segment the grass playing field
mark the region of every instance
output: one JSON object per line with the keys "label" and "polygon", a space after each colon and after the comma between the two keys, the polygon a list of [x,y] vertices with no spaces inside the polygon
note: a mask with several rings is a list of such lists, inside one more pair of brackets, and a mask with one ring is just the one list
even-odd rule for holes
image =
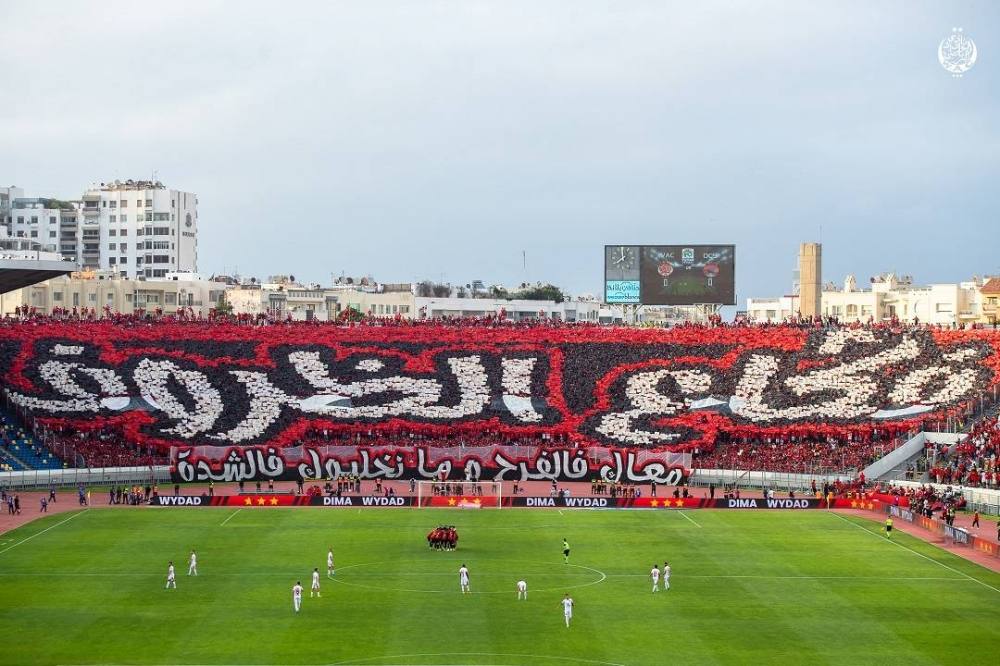
{"label": "grass playing field", "polygon": [[[55,515],[0,537],[0,662],[7,664],[469,664],[560,666],[614,664],[868,664],[995,663],[1000,637],[1000,576],[901,534],[886,542],[875,523],[825,512],[646,512],[514,510],[188,509],[138,508]],[[439,522],[458,525],[461,543],[458,552],[432,552],[425,546],[425,533]],[[672,590],[652,595],[648,571],[668,558],[673,569]],[[564,628],[560,599],[569,591],[576,603],[572,627]],[[297,579],[307,588],[300,616],[292,612],[291,588]],[[457,569],[464,562],[470,570],[473,595],[459,594]],[[308,598],[310,573],[315,566],[322,571],[322,599]],[[332,543],[339,568],[333,581],[325,576],[325,554]],[[164,590],[168,558],[178,567],[178,589]],[[189,549],[199,551],[199,577],[186,577]],[[516,601],[515,582],[522,576],[529,585],[528,601]],[[569,567],[562,562],[561,538],[573,548]]]}

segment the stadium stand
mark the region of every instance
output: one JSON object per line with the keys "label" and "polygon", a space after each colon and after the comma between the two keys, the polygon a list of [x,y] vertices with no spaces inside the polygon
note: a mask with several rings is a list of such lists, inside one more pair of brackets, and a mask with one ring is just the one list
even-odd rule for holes
{"label": "stadium stand", "polygon": [[[98,365],[137,374],[136,363],[151,354],[163,365],[146,373],[144,381],[155,384],[162,373],[173,391],[184,368],[199,368],[193,375],[208,373],[224,358],[228,367],[268,367],[280,386],[299,383],[315,364],[319,386],[328,381],[326,361],[306,358],[293,368],[285,350],[281,365],[268,356],[277,347],[315,349],[335,343],[354,348],[361,361],[349,368],[338,366],[335,387],[378,385],[387,363],[408,362],[392,369],[394,382],[431,382],[441,394],[431,400],[453,403],[459,399],[453,369],[421,351],[431,347],[455,353],[494,355],[505,346],[539,356],[546,376],[512,388],[505,385],[503,401],[487,394],[483,417],[445,421],[416,399],[402,419],[360,393],[372,411],[361,421],[325,421],[325,426],[297,425],[277,401],[258,437],[254,422],[230,433],[233,442],[277,446],[326,445],[481,448],[493,446],[578,447],[594,445],[690,451],[696,468],[809,473],[856,471],[889,452],[920,428],[968,417],[997,384],[999,336],[996,331],[946,329],[893,322],[849,328],[828,320],[777,325],[732,324],[684,325],[668,329],[605,327],[552,320],[510,322],[501,316],[427,321],[366,317],[348,322],[289,322],[261,316],[194,318],[189,313],[120,315],[109,312],[99,321],[93,311],[65,312],[46,318],[27,310],[0,322],[0,354],[8,396],[17,388],[21,426],[5,418],[2,465],[35,467],[62,467],[54,449],[71,465],[110,466],[164,463],[171,442],[184,443],[168,420],[194,410],[191,400],[212,397],[200,389],[163,410],[133,388],[125,395],[105,392],[115,385]],[[996,484],[997,429],[995,417],[990,426],[974,423],[969,441],[953,450],[934,452],[940,478]],[[88,406],[94,417],[62,416],[67,397],[82,392],[81,380],[124,407]],[[220,414],[241,399],[241,412],[247,412],[245,378],[234,382],[230,371],[213,375],[232,384],[217,390]],[[508,404],[517,404],[537,421],[497,420]],[[205,430],[200,443],[226,445],[219,433]],[[655,405],[631,418],[601,418],[602,414],[636,414],[635,404]],[[63,375],[41,367],[54,361],[66,369]],[[41,415],[45,430],[33,434],[29,427]],[[27,360],[19,345],[30,339],[33,346]],[[485,369],[496,382],[500,369],[496,364]],[[661,431],[684,433],[679,440],[660,435]],[[378,391],[401,391],[391,382]],[[94,352],[94,339],[101,345],[101,359]],[[548,370],[557,361],[562,376]],[[632,382],[640,371],[651,378]]]}
{"label": "stadium stand", "polygon": [[997,417],[991,416],[975,423],[964,441],[955,445],[929,444],[926,453],[929,468],[928,472],[929,480],[936,483],[957,484],[974,487],[991,488],[1000,488],[1000,467],[997,462],[1000,455],[1000,424]]}
{"label": "stadium stand", "polygon": [[55,455],[27,428],[18,424],[16,420],[10,413],[0,411],[0,446],[2,450],[3,460],[2,464],[9,467],[8,471],[43,469],[60,469],[64,467],[63,461]]}

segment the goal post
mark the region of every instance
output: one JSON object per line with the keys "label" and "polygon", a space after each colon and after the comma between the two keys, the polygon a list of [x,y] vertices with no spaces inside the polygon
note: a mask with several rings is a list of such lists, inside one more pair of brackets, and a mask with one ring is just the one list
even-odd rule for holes
{"label": "goal post", "polygon": [[499,481],[417,481],[416,485],[417,495],[414,506],[418,508],[422,507],[475,509],[482,508],[502,508],[503,483]]}

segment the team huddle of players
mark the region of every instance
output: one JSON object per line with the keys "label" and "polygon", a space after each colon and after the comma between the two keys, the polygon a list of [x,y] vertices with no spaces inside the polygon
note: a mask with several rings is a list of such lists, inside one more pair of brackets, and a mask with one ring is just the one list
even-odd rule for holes
{"label": "team huddle of players", "polygon": [[433,549],[438,550],[451,551],[457,549],[458,534],[455,526],[438,526],[427,535],[428,546]]}

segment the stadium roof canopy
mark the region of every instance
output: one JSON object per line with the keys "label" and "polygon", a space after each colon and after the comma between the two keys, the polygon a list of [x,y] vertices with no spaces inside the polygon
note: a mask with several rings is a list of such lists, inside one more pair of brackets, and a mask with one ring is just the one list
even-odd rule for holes
{"label": "stadium roof canopy", "polygon": [[6,293],[72,272],[77,268],[72,262],[53,260],[19,259],[0,259],[0,294]]}

